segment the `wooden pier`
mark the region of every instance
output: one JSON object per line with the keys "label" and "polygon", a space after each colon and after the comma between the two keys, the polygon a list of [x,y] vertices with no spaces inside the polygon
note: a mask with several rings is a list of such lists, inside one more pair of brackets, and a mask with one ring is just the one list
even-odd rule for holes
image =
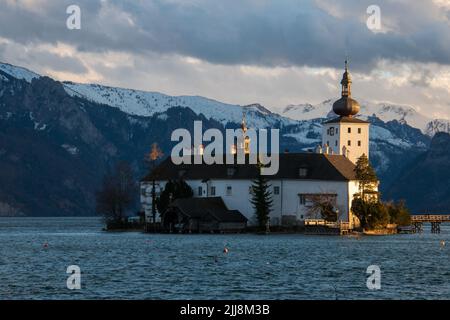
{"label": "wooden pier", "polygon": [[441,227],[440,229],[441,223],[448,222],[450,222],[450,215],[441,215],[427,214],[425,215],[412,215],[411,218],[411,222],[414,227],[414,231],[415,233],[419,233],[423,232],[423,224],[426,223],[430,223],[431,225],[431,232],[434,233],[440,233]]}

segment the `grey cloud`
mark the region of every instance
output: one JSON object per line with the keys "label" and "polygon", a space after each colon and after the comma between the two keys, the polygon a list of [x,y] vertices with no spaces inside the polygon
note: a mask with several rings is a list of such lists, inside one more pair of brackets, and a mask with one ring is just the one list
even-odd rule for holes
{"label": "grey cloud", "polygon": [[70,31],[65,28],[65,8],[74,1],[51,1],[44,8],[44,15],[12,8],[0,0],[2,8],[0,15],[0,36],[20,43],[41,42],[55,43],[59,41],[75,45],[78,50],[90,52],[121,51],[139,54],[153,53],[189,55],[212,63],[223,64],[240,64],[274,66],[307,65],[315,67],[340,67],[346,54],[350,55],[353,68],[363,71],[370,70],[380,58],[404,61],[433,62],[450,65],[450,36],[449,20],[437,16],[439,12],[431,1],[406,1],[395,3],[385,0],[377,1],[382,9],[382,18],[400,28],[394,32],[373,34],[365,25],[366,9],[372,1],[344,0],[334,4],[345,14],[334,16],[332,9],[327,10],[327,0],[320,1],[320,6],[313,0],[245,1],[241,0],[141,1],[79,1],[82,11],[82,31]]}
{"label": "grey cloud", "polygon": [[82,62],[78,59],[74,57],[63,56],[59,56],[48,52],[35,52],[33,58],[38,61],[41,67],[46,67],[54,70],[68,72],[76,74],[82,74],[88,71]]}
{"label": "grey cloud", "polygon": [[65,72],[69,72],[75,74],[83,74],[88,71],[83,62],[78,57],[62,56],[58,55],[51,52],[34,48],[28,48],[25,53],[23,46],[19,46],[7,44],[0,44],[0,60],[6,60],[3,62],[10,62],[9,59],[13,59],[22,65],[33,65],[40,70],[53,70]]}

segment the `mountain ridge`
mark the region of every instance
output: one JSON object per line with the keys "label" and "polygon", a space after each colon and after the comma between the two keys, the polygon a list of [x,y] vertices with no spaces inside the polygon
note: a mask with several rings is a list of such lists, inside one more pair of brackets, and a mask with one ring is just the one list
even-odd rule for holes
{"label": "mountain ridge", "polygon": [[429,150],[418,156],[415,161],[411,162],[400,171],[396,177],[397,183],[390,186],[386,192],[386,196],[393,199],[404,198],[414,214],[448,214],[450,209],[449,187],[450,183],[450,134],[442,132],[438,132],[432,139]]}
{"label": "mountain ridge", "polygon": [[[204,129],[215,128],[223,131],[227,128],[239,128],[242,120],[242,110],[246,110],[246,119],[250,126],[276,128],[280,128],[280,149],[295,152],[312,150],[320,143],[323,118],[307,120],[291,120],[274,113],[259,104],[233,107],[233,117],[229,118],[215,109],[204,113],[195,108],[200,100],[194,99],[197,104],[191,107],[188,101],[174,100],[166,104],[160,103],[161,109],[145,116],[124,112],[121,108],[92,101],[81,95],[67,93],[67,84],[57,81],[45,76],[27,76],[22,69],[16,79],[12,74],[14,70],[9,66],[0,68],[0,180],[8,182],[0,185],[0,210],[17,215],[70,215],[93,214],[95,192],[106,170],[119,160],[128,160],[136,170],[138,179],[146,170],[142,160],[153,142],[157,142],[167,156],[175,143],[170,141],[171,131],[183,127],[193,132],[193,121],[202,120]],[[370,158],[383,182],[382,191],[395,182],[392,177],[410,161],[427,150],[430,138],[417,129],[394,119],[386,122],[376,117],[368,117],[371,124]]]}
{"label": "mountain ridge", "polygon": [[[292,124],[296,121],[311,120],[336,116],[332,110],[333,99],[328,99],[316,105],[307,103],[287,106],[279,113],[269,109],[258,103],[247,105],[240,105],[224,103],[217,100],[196,95],[192,96],[183,95],[179,96],[171,96],[164,93],[107,86],[96,84],[82,84],[69,81],[61,81],[68,95],[83,97],[93,102],[117,108],[131,115],[148,117],[174,106],[181,106],[188,107],[198,114],[203,114],[208,118],[213,118],[225,124],[229,122],[239,122],[244,112],[250,113],[247,118],[248,124],[259,128],[264,127],[273,127],[275,123],[283,126]],[[360,100],[361,110],[359,117],[364,119],[375,116],[386,122],[393,120],[402,121],[420,130],[431,137],[438,131],[450,131],[450,121],[446,119],[434,119],[421,113],[411,106],[384,102],[373,102]],[[24,79],[29,83],[33,78],[42,77],[36,73],[27,69],[0,62],[0,70],[18,78]],[[266,121],[262,115],[271,115],[276,121]]]}

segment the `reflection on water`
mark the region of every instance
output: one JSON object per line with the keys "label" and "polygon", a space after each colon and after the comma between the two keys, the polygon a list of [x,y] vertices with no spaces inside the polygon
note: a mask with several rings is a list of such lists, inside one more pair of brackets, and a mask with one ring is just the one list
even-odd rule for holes
{"label": "reflection on water", "polygon": [[[426,226],[424,234],[371,237],[344,237],[289,235],[153,235],[138,233],[106,233],[101,231],[102,225],[98,218],[0,218],[0,299],[252,299],[450,299],[450,226],[443,225],[441,235],[432,234]],[[66,268],[70,265],[79,265],[82,272],[82,289],[78,291],[68,290],[66,286]],[[380,291],[369,291],[366,286],[366,270],[369,265],[380,265],[382,274]],[[441,240],[447,242],[446,246],[441,246]],[[230,250],[224,255],[224,247]]]}

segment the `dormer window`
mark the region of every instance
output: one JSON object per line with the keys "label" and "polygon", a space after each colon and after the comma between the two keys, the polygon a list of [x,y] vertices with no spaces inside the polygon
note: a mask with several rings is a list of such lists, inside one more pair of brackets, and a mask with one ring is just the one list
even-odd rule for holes
{"label": "dormer window", "polygon": [[233,176],[235,174],[236,170],[235,168],[227,168],[227,175],[229,176]]}
{"label": "dormer window", "polygon": [[179,169],[178,174],[179,178],[181,178],[185,176],[186,172],[186,170],[184,169],[180,170]]}
{"label": "dormer window", "polygon": [[308,169],[306,168],[299,168],[299,176],[300,178],[304,178],[306,177],[308,173]]}

